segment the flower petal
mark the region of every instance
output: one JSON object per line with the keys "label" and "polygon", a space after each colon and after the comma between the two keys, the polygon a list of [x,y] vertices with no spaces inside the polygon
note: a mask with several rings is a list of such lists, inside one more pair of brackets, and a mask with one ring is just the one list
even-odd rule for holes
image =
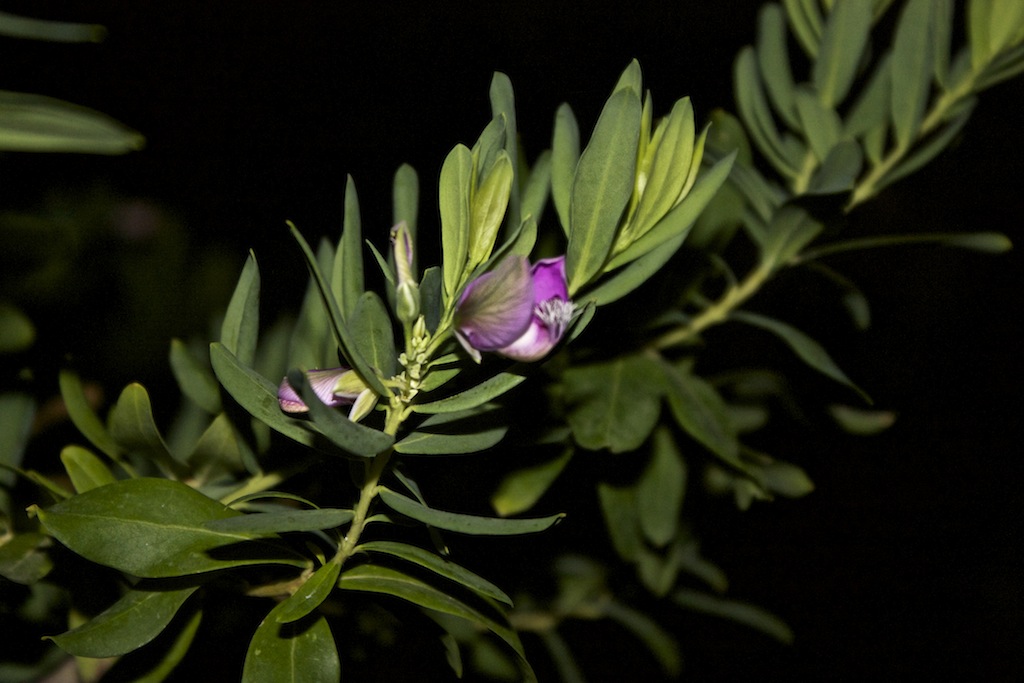
{"label": "flower petal", "polygon": [[534,288],[534,301],[538,304],[553,298],[568,300],[568,291],[565,270],[565,255],[555,258],[543,259],[534,264],[531,270]]}
{"label": "flower petal", "polygon": [[[354,386],[351,380],[355,373],[345,366],[340,368],[322,369],[308,371],[306,375],[313,390],[324,404],[333,407],[353,404],[362,389]],[[279,404],[284,412],[295,413],[308,412],[308,407],[285,377],[279,386],[278,395]]]}
{"label": "flower petal", "polygon": [[521,336],[531,324],[534,305],[534,286],[527,260],[523,257],[509,256],[500,263],[497,268],[476,278],[467,285],[460,298],[457,308],[456,325],[460,342],[481,351],[492,351],[507,345]]}

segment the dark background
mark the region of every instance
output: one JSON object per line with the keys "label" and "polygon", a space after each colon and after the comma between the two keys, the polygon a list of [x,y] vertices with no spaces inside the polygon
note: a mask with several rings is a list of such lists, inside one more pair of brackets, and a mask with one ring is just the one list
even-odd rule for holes
{"label": "dark background", "polygon": [[[618,73],[636,56],[661,114],[680,96],[691,95],[700,119],[716,106],[732,108],[731,61],[739,48],[753,39],[757,2],[465,2],[222,2],[3,3],[3,9],[42,17],[103,23],[111,32],[103,44],[67,46],[4,40],[0,87],[51,95],[102,110],[146,134],[146,150],[118,158],[6,155],[0,164],[0,194],[5,206],[32,207],[55,190],[76,192],[99,184],[123,199],[141,198],[175,215],[188,231],[191,258],[215,249],[239,268],[249,246],[259,255],[271,306],[294,304],[306,279],[283,220],[293,219],[308,236],[337,233],[346,173],[354,176],[360,192],[365,232],[379,244],[390,224],[390,176],[405,161],[421,172],[424,235],[433,224],[436,173],[452,144],[472,142],[489,118],[487,88],[494,69],[508,73],[516,90],[520,131],[530,159],[548,145],[554,110],[568,100],[588,132]],[[820,338],[849,375],[883,407],[900,413],[895,428],[880,436],[854,440],[813,422],[791,432],[773,451],[806,467],[818,487],[807,499],[756,505],[746,513],[721,512],[703,532],[705,554],[720,563],[731,579],[730,595],[767,606],[792,624],[798,639],[789,649],[708,617],[676,621],[689,678],[726,681],[745,675],[794,680],[1019,679],[1024,676],[1021,578],[1020,425],[1020,250],[996,256],[946,250],[908,249],[852,255],[833,263],[860,284],[873,302],[873,328],[861,334],[824,309],[814,281],[782,283],[780,291],[806,295],[794,300],[766,291],[765,306]],[[936,162],[854,214],[849,233],[1000,230],[1016,240],[1024,207],[1020,184],[1022,83],[1013,82],[986,93],[960,140]],[[89,344],[54,322],[60,334],[42,353],[75,353],[89,360]],[[124,373],[158,383],[167,376],[163,350]],[[108,300],[81,301],[83,318],[110,305]],[[708,336],[711,349],[738,332],[725,328]],[[609,657],[640,646],[628,642],[608,647]],[[616,668],[591,668],[594,681]]]}

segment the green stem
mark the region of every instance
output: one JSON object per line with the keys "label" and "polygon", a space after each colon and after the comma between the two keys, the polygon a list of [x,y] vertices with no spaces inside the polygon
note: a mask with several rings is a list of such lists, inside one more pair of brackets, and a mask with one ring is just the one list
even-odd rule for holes
{"label": "green stem", "polygon": [[725,321],[731,312],[753,296],[768,279],[772,273],[771,265],[761,264],[736,285],[730,286],[719,300],[709,305],[686,324],[666,332],[651,342],[648,347],[655,350],[660,350],[692,341],[705,329]]}

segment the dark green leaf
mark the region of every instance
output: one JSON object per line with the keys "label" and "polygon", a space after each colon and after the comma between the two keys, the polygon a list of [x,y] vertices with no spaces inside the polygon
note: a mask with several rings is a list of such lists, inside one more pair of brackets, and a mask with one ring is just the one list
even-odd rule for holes
{"label": "dark green leaf", "polygon": [[531,508],[551,486],[565,468],[571,459],[574,450],[568,448],[561,455],[534,466],[515,471],[505,476],[491,499],[491,505],[500,516],[504,517],[521,513]]}
{"label": "dark green leaf", "polygon": [[341,412],[322,403],[311,387],[304,373],[293,371],[288,374],[289,383],[296,388],[308,407],[313,422],[332,443],[353,454],[365,457],[372,457],[390,447],[393,442],[393,437],[387,434],[351,421]]}
{"label": "dark green leaf", "polygon": [[336,585],[340,574],[341,566],[338,562],[329,562],[318,569],[300,586],[298,590],[282,602],[279,609],[274,610],[276,620],[280,623],[288,623],[296,621],[308,615],[325,601],[333,591]]}
{"label": "dark green leaf", "polygon": [[0,354],[6,354],[19,352],[31,346],[35,339],[35,327],[30,319],[18,309],[5,303],[0,303]]}
{"label": "dark green leaf", "polygon": [[483,596],[494,599],[512,606],[512,600],[499,588],[489,581],[465,568],[435,554],[408,544],[390,541],[371,541],[357,546],[357,550],[388,555],[400,558],[429,570],[440,576],[460,584]]}
{"label": "dark green leaf", "polygon": [[641,114],[641,105],[639,96],[627,88],[614,93],[605,105],[589,142],[578,162],[571,192],[569,237],[566,259],[566,270],[571,296],[602,270],[616,237],[619,221],[633,191],[637,149]]}
{"label": "dark green leaf", "polygon": [[311,531],[336,528],[350,521],[353,517],[353,510],[326,508],[308,510],[284,509],[277,511],[260,512],[212,520],[204,524],[204,527],[213,531],[251,534],[263,536],[279,533]]}
{"label": "dark green leaf", "polygon": [[91,443],[108,456],[116,459],[120,457],[122,450],[110,435],[102,422],[92,409],[80,379],[77,374],[69,370],[61,370],[59,377],[61,394],[70,417],[75,426]]}
{"label": "dark green leaf", "polygon": [[636,501],[636,489],[631,486],[615,486],[601,481],[597,488],[598,497],[609,536],[613,546],[621,558],[628,561],[634,561],[642,550],[643,545]]}
{"label": "dark green leaf", "polygon": [[246,543],[258,538],[259,534],[218,532],[205,528],[207,522],[240,514],[180,483],[162,479],[140,478],[110,484],[70,498],[37,513],[50,533],[74,552],[92,561],[144,578],[159,578],[189,575],[235,566],[268,563],[281,563],[302,566],[301,560],[284,552],[282,548],[266,543]]}
{"label": "dark green leaf", "polygon": [[362,251],[363,245],[359,204],[353,179],[348,175],[346,183],[344,206],[343,232],[337,248],[332,274],[332,290],[341,310],[344,320],[349,321],[354,314],[359,300],[365,289]]}
{"label": "dark green leaf", "polygon": [[69,445],[62,450],[60,456],[63,465],[77,493],[81,493],[106,484],[114,483],[116,479],[104,462],[90,451],[79,446]]}
{"label": "dark green leaf", "polygon": [[526,379],[525,375],[519,374],[512,371],[507,371],[487,379],[471,388],[448,397],[427,403],[413,404],[412,408],[415,412],[428,414],[455,412],[474,408],[482,405],[498,397],[517,386]]}
{"label": "dark green leaf", "polygon": [[552,199],[564,232],[568,237],[570,224],[569,217],[572,185],[580,155],[580,136],[577,122],[569,105],[562,103],[556,113],[552,145],[551,182]]}
{"label": "dark green leaf", "polygon": [[800,87],[795,92],[794,101],[797,113],[800,120],[803,132],[811,149],[820,164],[825,160],[834,146],[838,143],[842,130],[842,122],[835,110],[822,104],[814,94],[806,88]]}
{"label": "dark green leaf", "polygon": [[661,367],[666,379],[668,404],[679,426],[698,442],[727,462],[739,467],[739,443],[725,403],[716,390],[710,384],[683,368],[678,368],[662,361]]}
{"label": "dark green leaf", "polygon": [[797,177],[799,160],[793,159],[784,146],[771,114],[757,70],[756,57],[752,47],[742,49],[737,57],[734,68],[734,94],[741,117],[753,141],[768,160],[782,175],[788,178]]}
{"label": "dark green leaf", "polygon": [[793,634],[790,628],[776,616],[758,607],[738,601],[730,600],[688,589],[678,589],[672,596],[673,601],[682,607],[731,620],[756,629],[784,643],[792,642]]}
{"label": "dark green leaf", "polygon": [[794,88],[794,83],[788,54],[787,37],[784,14],[777,4],[764,4],[758,16],[758,29],[756,51],[758,65],[769,97],[780,117],[792,128],[796,128],[796,116],[792,101]]}
{"label": "dark green leaf", "polygon": [[185,601],[197,590],[198,586],[194,585],[177,588],[167,588],[152,584],[141,584],[126,593],[118,602],[80,627],[50,638],[64,650],[77,656],[90,657],[112,657],[125,654],[146,644],[162,632]]}
{"label": "dark green leaf", "polygon": [[406,516],[434,527],[472,535],[514,535],[544,531],[560,521],[566,515],[558,514],[543,518],[517,519],[495,518],[461,514],[436,510],[381,486],[380,493],[381,500],[392,509]]}
{"label": "dark green leaf", "polygon": [[681,666],[678,643],[660,626],[652,618],[617,601],[613,600],[604,605],[604,611],[607,616],[626,628],[641,640],[658,661],[668,675],[674,677],[679,674]]}
{"label": "dark green leaf", "polygon": [[165,443],[156,426],[148,393],[142,385],[134,383],[125,387],[111,411],[108,417],[110,435],[126,452],[144,455],[170,468],[173,464]]}
{"label": "dark green leaf", "polygon": [[52,539],[43,533],[28,532],[8,536],[0,546],[0,576],[15,583],[26,585],[32,585],[47,575],[53,566],[48,550],[52,545]]}
{"label": "dark green leaf", "polygon": [[376,293],[369,291],[363,293],[359,298],[350,325],[354,340],[362,355],[376,372],[383,377],[391,377],[396,371],[396,356],[394,334],[390,318],[383,302]]}
{"label": "dark green leaf", "polygon": [[254,361],[258,335],[259,317],[260,276],[254,253],[250,252],[229,304],[222,324],[220,342],[245,365],[251,366]]}
{"label": "dark green leaf", "polygon": [[658,363],[647,355],[635,354],[593,364],[573,367],[564,373],[565,397],[570,409],[568,421],[578,444],[590,450],[607,449],[615,453],[635,450],[645,441],[658,420],[664,383]]}
{"label": "dark green leaf", "polygon": [[[5,469],[3,465],[13,468],[20,466],[31,431],[36,409],[35,400],[28,394],[10,392],[0,394],[0,486],[10,486],[14,483],[15,475],[12,471]],[[0,513],[11,512],[0,507]]]}
{"label": "dark green leaf", "polygon": [[218,384],[207,366],[196,358],[185,343],[178,339],[172,339],[170,353],[170,365],[175,378],[182,393],[208,413],[217,415],[221,410],[220,396]]}
{"label": "dark green leaf", "polygon": [[654,431],[650,459],[637,483],[637,502],[640,527],[649,541],[659,547],[667,545],[675,535],[681,512],[687,477],[686,464],[670,429],[663,426]]}
{"label": "dark green leaf", "polygon": [[[393,223],[397,224],[405,220],[413,244],[416,244],[419,197],[419,183],[417,174],[414,168],[407,164],[402,164],[396,172],[394,177],[392,198],[393,206]],[[416,257],[416,249],[413,248],[413,273],[418,272]]]}
{"label": "dark green leaf", "polygon": [[278,615],[288,609],[283,601],[270,612],[257,629],[249,645],[242,674],[242,683],[276,683],[306,681],[320,683],[334,683],[341,680],[341,665],[334,637],[324,616],[313,616],[296,622],[282,623],[278,620]]}

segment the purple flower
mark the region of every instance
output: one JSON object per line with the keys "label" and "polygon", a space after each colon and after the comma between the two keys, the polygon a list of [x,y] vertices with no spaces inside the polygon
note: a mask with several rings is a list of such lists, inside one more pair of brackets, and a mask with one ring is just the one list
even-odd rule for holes
{"label": "purple flower", "polygon": [[574,305],[568,298],[564,256],[540,260],[531,267],[524,257],[508,256],[495,269],[476,278],[467,285],[458,302],[456,320],[456,337],[469,354],[479,363],[481,351],[490,351],[518,361],[536,361],[547,355],[562,338],[573,313]]}
{"label": "purple flower", "polygon": [[[322,369],[307,371],[306,376],[313,390],[323,403],[331,407],[352,405],[366,388],[362,381],[354,371],[345,367]],[[282,410],[291,413],[304,413],[310,409],[285,377],[279,386],[278,399]]]}

